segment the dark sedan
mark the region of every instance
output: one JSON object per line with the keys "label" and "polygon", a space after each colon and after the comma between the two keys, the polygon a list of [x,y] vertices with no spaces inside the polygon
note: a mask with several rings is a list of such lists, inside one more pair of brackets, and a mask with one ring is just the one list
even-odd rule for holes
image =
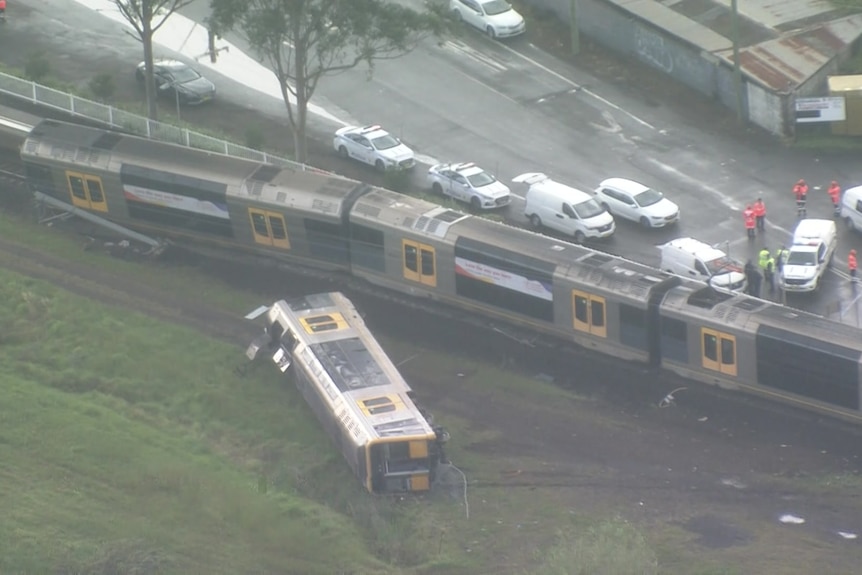
{"label": "dark sedan", "polygon": [[[160,94],[169,95],[173,98],[178,98],[181,104],[192,105],[197,105],[213,99],[216,92],[214,84],[188,65],[182,62],[174,60],[160,60],[154,62],[154,73],[156,88]],[[136,79],[142,83],[145,78],[145,63],[141,62],[136,69]]]}

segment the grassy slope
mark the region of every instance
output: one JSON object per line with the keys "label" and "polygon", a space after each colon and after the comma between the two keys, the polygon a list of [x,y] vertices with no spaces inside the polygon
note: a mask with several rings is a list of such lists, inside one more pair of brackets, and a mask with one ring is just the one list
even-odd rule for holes
{"label": "grassy slope", "polygon": [[5,519],[0,524],[0,572],[109,571],[109,563],[122,573],[154,563],[169,572],[242,573],[260,570],[268,572],[333,573],[348,568],[386,571],[380,562],[371,557],[355,524],[292,489],[269,489],[256,478],[266,473],[275,483],[288,476],[293,464],[311,475],[333,475],[342,483],[354,486],[299,398],[269,370],[260,370],[242,379],[235,374],[237,350],[177,327],[153,321],[138,314],[107,308],[11,273],[0,271],[0,323],[0,378],[4,392],[0,408],[1,505]]}

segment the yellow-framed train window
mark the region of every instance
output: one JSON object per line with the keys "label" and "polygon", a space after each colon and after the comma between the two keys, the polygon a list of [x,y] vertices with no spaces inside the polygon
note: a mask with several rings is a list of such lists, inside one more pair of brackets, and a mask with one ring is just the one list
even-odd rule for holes
{"label": "yellow-framed train window", "polygon": [[328,331],[338,331],[346,329],[350,326],[341,313],[334,312],[326,314],[313,316],[309,316],[300,318],[300,322],[307,333],[312,334]]}
{"label": "yellow-framed train window", "polygon": [[411,240],[402,239],[402,256],[403,274],[406,279],[433,287],[436,287],[436,252],[434,247]]}
{"label": "yellow-framed train window", "polygon": [[702,328],[701,333],[702,367],[728,375],[737,376],[737,368],[736,340],[735,336],[707,328]]}
{"label": "yellow-framed train window", "polygon": [[290,249],[290,244],[285,222],[283,216],[278,213],[255,208],[248,209],[251,224],[252,234],[256,243],[267,245],[284,249]]}
{"label": "yellow-framed train window", "polygon": [[573,325],[576,330],[586,332],[601,337],[607,337],[606,304],[605,298],[573,289],[572,293]]}
{"label": "yellow-framed train window", "polygon": [[80,208],[104,212],[108,212],[107,202],[104,193],[101,180],[98,176],[94,176],[75,172],[66,172],[66,177],[71,199],[73,205]]}

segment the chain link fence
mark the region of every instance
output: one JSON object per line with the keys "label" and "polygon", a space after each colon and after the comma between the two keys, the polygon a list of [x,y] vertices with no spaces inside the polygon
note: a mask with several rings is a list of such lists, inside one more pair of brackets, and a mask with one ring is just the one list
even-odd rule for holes
{"label": "chain link fence", "polygon": [[71,115],[84,118],[137,135],[164,142],[168,142],[202,150],[298,170],[306,170],[322,173],[319,169],[234,143],[176,126],[160,122],[107,105],[83,98],[7,74],[0,72],[0,92],[39,105],[62,111]]}

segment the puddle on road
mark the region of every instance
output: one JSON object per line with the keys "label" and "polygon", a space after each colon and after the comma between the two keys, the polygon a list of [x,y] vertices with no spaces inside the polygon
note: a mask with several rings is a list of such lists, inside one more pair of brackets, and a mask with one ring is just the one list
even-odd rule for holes
{"label": "puddle on road", "polygon": [[714,515],[701,515],[690,519],[682,524],[685,529],[700,536],[696,542],[705,547],[713,549],[720,549],[747,544],[752,539],[746,531],[733,525]]}

